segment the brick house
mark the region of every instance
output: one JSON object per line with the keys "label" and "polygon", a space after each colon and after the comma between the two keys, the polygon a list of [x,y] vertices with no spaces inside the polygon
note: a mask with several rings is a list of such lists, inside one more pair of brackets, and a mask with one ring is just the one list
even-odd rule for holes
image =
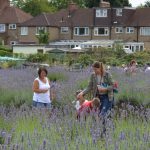
{"label": "brick house", "polygon": [[100,7],[94,8],[79,8],[75,3],[70,3],[67,9],[63,9],[53,14],[49,13],[44,13],[20,24],[20,30],[19,43],[38,43],[36,36],[39,34],[39,30],[43,29],[49,33],[49,41],[64,40],[118,40],[122,40],[125,42],[144,42],[146,49],[150,49],[150,14],[150,8],[139,8],[137,9],[129,7],[119,8],[112,8],[108,2],[100,2]]}
{"label": "brick house", "polygon": [[18,29],[18,24],[22,23],[23,22],[32,18],[32,16],[31,15],[24,12],[18,8],[11,6],[10,7],[10,3],[9,0],[0,0],[0,40],[3,44],[7,45],[11,45],[17,43],[18,43],[19,39],[19,35],[20,33],[18,31],[19,27]]}

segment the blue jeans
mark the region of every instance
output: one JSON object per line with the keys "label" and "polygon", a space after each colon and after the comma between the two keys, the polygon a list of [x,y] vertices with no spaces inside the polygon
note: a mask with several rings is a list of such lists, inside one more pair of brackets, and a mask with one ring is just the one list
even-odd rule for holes
{"label": "blue jeans", "polygon": [[44,103],[33,101],[33,104],[31,104],[35,107],[40,108],[46,108],[50,109],[51,107],[51,103]]}
{"label": "blue jeans", "polygon": [[101,101],[100,110],[100,114],[101,116],[105,116],[108,111],[111,110],[111,109],[113,105],[113,101],[109,101],[109,98],[107,94],[103,95],[99,95],[100,103]]}

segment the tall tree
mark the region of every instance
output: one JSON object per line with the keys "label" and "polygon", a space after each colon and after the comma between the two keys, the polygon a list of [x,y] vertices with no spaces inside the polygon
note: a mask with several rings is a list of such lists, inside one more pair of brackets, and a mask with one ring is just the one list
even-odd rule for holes
{"label": "tall tree", "polygon": [[150,7],[150,0],[148,1],[146,1],[144,7]]}
{"label": "tall tree", "polygon": [[56,10],[56,9],[52,4],[51,6],[48,0],[24,0],[26,1],[22,0],[12,0],[12,3],[16,6],[20,8],[26,12],[31,14],[31,15],[35,16],[42,13],[43,12],[51,12]]}
{"label": "tall tree", "polygon": [[[95,7],[99,7],[100,0],[12,0],[12,3],[18,7],[22,9],[26,12],[30,13],[34,16],[35,16],[43,12],[49,12],[62,9],[67,8],[69,2],[74,2],[81,7],[85,7],[90,8]],[[112,7],[116,7],[131,6],[129,3],[129,0],[104,0],[109,2],[111,2],[110,3]]]}

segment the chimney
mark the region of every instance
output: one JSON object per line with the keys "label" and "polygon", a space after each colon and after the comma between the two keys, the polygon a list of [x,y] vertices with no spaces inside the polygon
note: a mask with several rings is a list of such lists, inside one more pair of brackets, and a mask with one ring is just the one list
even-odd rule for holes
{"label": "chimney", "polygon": [[10,5],[10,4],[9,0],[0,0],[0,11],[2,11],[5,7],[9,7]]}
{"label": "chimney", "polygon": [[100,0],[99,7],[106,8],[110,8],[110,3],[108,2],[106,2],[102,0]]}
{"label": "chimney", "polygon": [[70,2],[68,6],[68,10],[71,12],[78,9],[78,5],[76,3],[72,2]]}

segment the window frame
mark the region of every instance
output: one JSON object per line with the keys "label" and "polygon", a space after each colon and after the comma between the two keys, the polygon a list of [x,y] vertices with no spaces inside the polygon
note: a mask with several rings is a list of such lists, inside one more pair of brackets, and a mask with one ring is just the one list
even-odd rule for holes
{"label": "window frame", "polygon": [[96,15],[97,19],[99,17],[107,17],[108,16],[108,12],[107,9],[103,8],[104,9],[96,9]]}
{"label": "window frame", "polygon": [[47,32],[47,28],[42,26],[40,27],[36,27],[36,35],[39,35],[39,31],[44,29],[45,34]]}
{"label": "window frame", "polygon": [[28,35],[28,27],[21,27],[21,33],[19,34],[24,35]]}
{"label": "window frame", "polygon": [[7,27],[11,30],[16,30],[17,27],[16,24],[9,24],[9,27]]}
{"label": "window frame", "polygon": [[[79,36],[88,36],[89,34],[89,27],[74,27],[74,35]],[[80,34],[81,31],[79,30],[84,29],[84,34]]]}
{"label": "window frame", "polygon": [[149,36],[150,34],[150,27],[140,27],[140,35],[143,36]]}
{"label": "window frame", "polygon": [[121,8],[117,8],[116,11],[116,16],[122,16],[123,10]]}
{"label": "window frame", "polygon": [[[126,27],[126,33],[131,34],[134,33],[134,27]],[[133,31],[132,30],[133,30]],[[132,32],[131,32],[132,31]]]}
{"label": "window frame", "polygon": [[[115,33],[120,33],[124,33],[124,31],[123,27],[115,27]],[[118,28],[118,32],[117,30]],[[122,29],[122,32],[121,31]]]}
{"label": "window frame", "polygon": [[6,32],[6,25],[4,24],[0,24],[0,33],[2,33]]}
{"label": "window frame", "polygon": [[[108,36],[109,34],[109,28],[107,27],[95,27],[94,30],[94,36]],[[99,29],[104,29],[104,34],[99,34]],[[106,34],[106,32],[107,32],[107,33]]]}
{"label": "window frame", "polygon": [[61,27],[61,33],[64,34],[68,34],[69,32],[69,27]]}

